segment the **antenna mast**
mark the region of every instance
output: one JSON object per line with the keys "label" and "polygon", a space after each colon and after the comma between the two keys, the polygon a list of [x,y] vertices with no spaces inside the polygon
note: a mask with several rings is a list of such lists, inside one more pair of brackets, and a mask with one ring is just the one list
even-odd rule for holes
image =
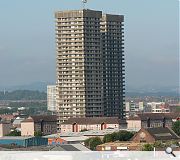
{"label": "antenna mast", "polygon": [[88,0],[82,0],[83,5],[83,9],[85,9],[87,1]]}

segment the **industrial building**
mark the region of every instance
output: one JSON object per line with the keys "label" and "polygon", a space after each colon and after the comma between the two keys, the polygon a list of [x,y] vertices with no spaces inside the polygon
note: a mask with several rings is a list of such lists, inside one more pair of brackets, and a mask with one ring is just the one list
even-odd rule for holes
{"label": "industrial building", "polygon": [[4,136],[6,137],[0,137],[0,144],[1,146],[6,145],[17,146],[24,147],[35,146],[48,145],[48,140],[47,138],[37,137],[26,137],[16,136],[18,137],[12,136],[14,137],[8,136],[9,137]]}

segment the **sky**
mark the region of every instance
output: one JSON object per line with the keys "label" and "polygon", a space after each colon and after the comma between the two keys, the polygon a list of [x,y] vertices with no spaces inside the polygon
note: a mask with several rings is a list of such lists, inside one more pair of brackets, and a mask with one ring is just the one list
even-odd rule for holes
{"label": "sky", "polygon": [[[179,78],[179,4],[178,0],[88,0],[87,9],[101,10],[105,13],[117,14],[121,14],[125,16],[124,28],[125,30],[125,54],[126,76],[126,86],[137,87],[150,86],[148,87],[171,86],[178,86]],[[56,62],[55,33],[55,23],[54,12],[60,10],[82,9],[82,5],[81,0],[0,0],[0,85],[5,87],[13,85],[20,85],[29,84],[35,82],[55,82],[56,78]]]}

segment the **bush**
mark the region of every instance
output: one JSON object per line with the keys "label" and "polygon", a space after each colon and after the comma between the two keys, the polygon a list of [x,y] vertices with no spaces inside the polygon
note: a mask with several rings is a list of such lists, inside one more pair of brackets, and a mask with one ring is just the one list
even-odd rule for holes
{"label": "bush", "polygon": [[157,148],[164,148],[166,145],[161,141],[157,141],[154,143],[154,147]]}
{"label": "bush", "polygon": [[95,151],[97,146],[101,144],[102,144],[102,142],[100,138],[98,137],[92,137],[94,138],[90,138],[86,140],[85,141],[85,146],[89,148],[94,151]]}
{"label": "bush", "polygon": [[7,136],[21,136],[21,132],[16,130],[13,131],[6,135]]}
{"label": "bush", "polygon": [[177,120],[177,121],[173,123],[172,129],[179,137],[180,135],[180,120]]}
{"label": "bush", "polygon": [[119,131],[118,134],[118,139],[116,140],[123,141],[129,141],[134,135],[134,133],[127,131],[123,130],[125,131]]}
{"label": "bush", "polygon": [[144,144],[142,150],[145,151],[153,151],[154,147],[152,144]]}
{"label": "bush", "polygon": [[134,133],[132,132],[127,131],[123,130],[122,131],[111,133],[113,134],[108,134],[104,136],[103,141],[105,143],[117,141],[129,141],[134,135]]}
{"label": "bush", "polygon": [[104,136],[103,139],[103,143],[113,142],[111,141],[113,141],[112,134],[108,134]]}
{"label": "bush", "polygon": [[35,131],[34,134],[35,137],[41,137],[42,136],[42,132],[40,131]]}

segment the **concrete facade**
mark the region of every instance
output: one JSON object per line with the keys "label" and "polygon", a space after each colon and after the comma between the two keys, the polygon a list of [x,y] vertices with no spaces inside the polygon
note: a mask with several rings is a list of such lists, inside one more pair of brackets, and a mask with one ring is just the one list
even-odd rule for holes
{"label": "concrete facade", "polygon": [[56,89],[57,91],[56,85],[51,85],[47,86],[47,106],[49,111],[56,112],[57,111],[56,106]]}
{"label": "concrete facade", "polygon": [[104,108],[104,116],[111,117],[118,117],[122,120],[125,116],[124,107],[124,97],[125,91],[124,93],[125,87],[124,89],[125,84],[124,77],[125,79],[124,56],[124,26],[123,21],[124,23],[124,17],[123,15],[119,15],[103,14],[102,18],[101,19],[101,41],[102,45],[103,67],[103,86]]}
{"label": "concrete facade", "polygon": [[34,122],[21,122],[21,136],[34,136],[35,129],[34,124]]}

